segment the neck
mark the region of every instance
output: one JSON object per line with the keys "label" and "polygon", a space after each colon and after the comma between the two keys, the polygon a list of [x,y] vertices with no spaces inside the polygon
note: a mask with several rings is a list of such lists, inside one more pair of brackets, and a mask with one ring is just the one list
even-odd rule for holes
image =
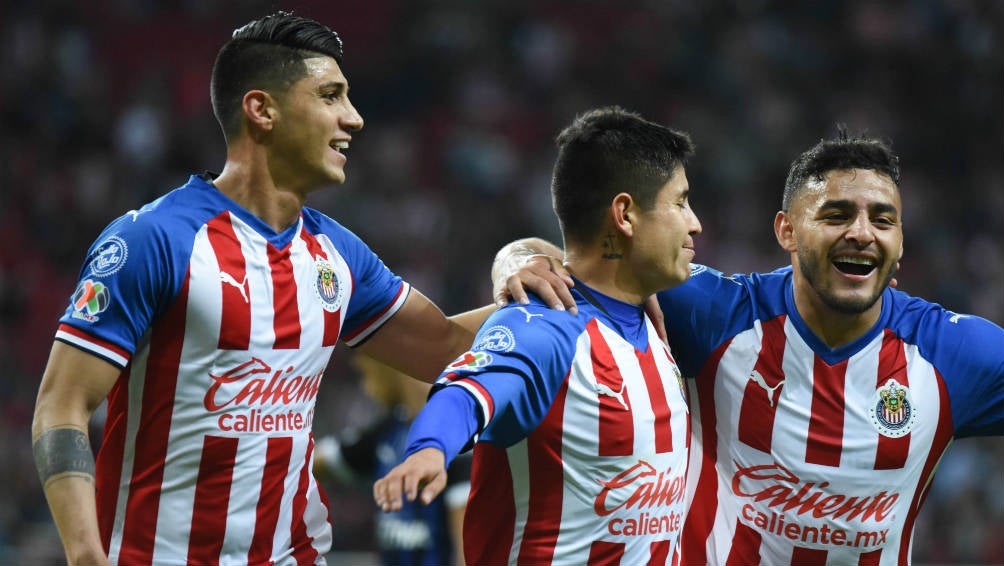
{"label": "neck", "polygon": [[217,189],[266,223],[276,231],[280,232],[296,223],[306,198],[306,194],[291,187],[281,185],[271,174],[264,159],[243,159],[228,152],[228,159],[221,174],[213,182]]}
{"label": "neck", "polygon": [[609,258],[597,253],[591,253],[580,247],[571,245],[566,248],[565,259],[565,266],[574,276],[592,288],[606,295],[631,304],[640,304],[650,295],[656,291],[643,289],[640,281],[632,274],[627,257]]}
{"label": "neck", "polygon": [[810,330],[832,350],[848,344],[860,338],[872,328],[878,320],[882,310],[882,296],[868,310],[858,313],[849,313],[838,311],[827,305],[810,289],[803,291],[796,285],[794,292],[794,300],[797,311]]}

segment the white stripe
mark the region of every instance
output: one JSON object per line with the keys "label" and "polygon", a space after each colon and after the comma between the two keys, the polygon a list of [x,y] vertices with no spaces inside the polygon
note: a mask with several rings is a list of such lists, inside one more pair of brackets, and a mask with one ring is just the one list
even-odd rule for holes
{"label": "white stripe", "polygon": [[402,307],[410,292],[411,286],[406,282],[402,281],[402,286],[401,291],[395,301],[382,315],[372,322],[350,340],[345,341],[346,345],[352,347],[364,340],[376,331]]}
{"label": "white stripe", "polygon": [[[516,564],[522,542],[528,515],[530,486],[529,482],[530,474],[527,450],[527,440],[523,440],[506,449],[512,483],[514,502],[515,506],[514,529],[508,562],[510,564]],[[500,537],[505,533],[498,533]]]}
{"label": "white stripe", "polygon": [[72,344],[101,357],[109,360],[116,364],[121,368],[125,367],[130,359],[116,352],[97,343],[67,332],[60,330],[55,333],[56,338]]}
{"label": "white stripe", "polygon": [[480,407],[484,420],[478,432],[484,429],[494,416],[491,407],[493,406],[477,387],[468,382],[460,380],[448,383],[451,386],[457,386],[461,387],[473,396]]}

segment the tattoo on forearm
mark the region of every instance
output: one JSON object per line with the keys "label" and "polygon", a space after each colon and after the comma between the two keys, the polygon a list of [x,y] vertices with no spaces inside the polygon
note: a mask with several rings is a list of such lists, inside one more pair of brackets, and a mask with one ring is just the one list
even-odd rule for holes
{"label": "tattoo on forearm", "polygon": [[83,431],[73,428],[54,428],[46,431],[40,435],[33,445],[35,463],[41,482],[43,486],[52,480],[67,476],[72,476],[89,478],[93,481],[95,470],[95,461],[87,435]]}
{"label": "tattoo on forearm", "polygon": [[614,234],[608,234],[605,238],[602,245],[604,252],[602,256],[605,259],[623,259],[623,253],[618,248],[616,239]]}

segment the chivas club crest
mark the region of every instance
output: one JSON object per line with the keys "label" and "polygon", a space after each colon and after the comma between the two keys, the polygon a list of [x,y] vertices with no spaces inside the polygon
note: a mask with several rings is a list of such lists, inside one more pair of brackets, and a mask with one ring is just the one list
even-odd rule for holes
{"label": "chivas club crest", "polygon": [[911,431],[916,421],[916,413],[911,398],[909,388],[902,386],[894,379],[889,379],[885,385],[876,390],[872,405],[869,410],[873,424],[882,435],[895,438],[902,437]]}
{"label": "chivas club crest", "polygon": [[342,305],[344,294],[344,290],[331,263],[319,259],[314,262],[317,270],[317,278],[315,284],[315,289],[324,309],[329,312],[336,312]]}

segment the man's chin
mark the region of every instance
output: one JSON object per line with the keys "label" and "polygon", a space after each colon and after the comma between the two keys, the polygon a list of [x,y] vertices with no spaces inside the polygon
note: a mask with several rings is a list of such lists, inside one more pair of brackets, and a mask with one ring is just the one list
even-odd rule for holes
{"label": "man's chin", "polygon": [[845,314],[860,314],[865,312],[875,305],[881,295],[881,292],[872,294],[864,295],[860,293],[827,293],[822,295],[823,300],[826,305],[833,310]]}

